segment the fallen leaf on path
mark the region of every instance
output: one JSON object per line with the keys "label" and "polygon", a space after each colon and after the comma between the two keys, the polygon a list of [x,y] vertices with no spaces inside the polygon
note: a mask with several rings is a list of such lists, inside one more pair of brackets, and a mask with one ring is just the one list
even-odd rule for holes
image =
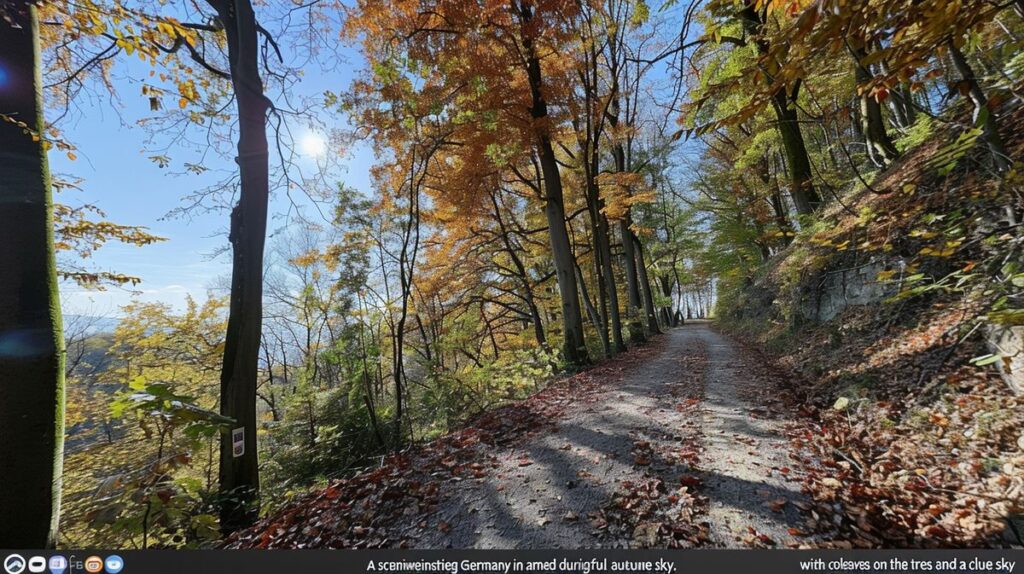
{"label": "fallen leaf on path", "polygon": [[692,488],[696,488],[700,486],[702,481],[698,477],[691,475],[685,475],[680,478],[680,484],[687,487]]}

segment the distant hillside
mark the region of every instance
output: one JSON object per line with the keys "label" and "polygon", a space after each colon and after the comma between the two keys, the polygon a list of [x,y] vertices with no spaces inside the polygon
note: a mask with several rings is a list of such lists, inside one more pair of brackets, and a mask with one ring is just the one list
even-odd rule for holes
{"label": "distant hillside", "polygon": [[106,333],[110,333],[114,331],[117,326],[120,319],[116,317],[80,314],[65,314],[63,317],[66,331],[76,328],[83,329],[89,334]]}

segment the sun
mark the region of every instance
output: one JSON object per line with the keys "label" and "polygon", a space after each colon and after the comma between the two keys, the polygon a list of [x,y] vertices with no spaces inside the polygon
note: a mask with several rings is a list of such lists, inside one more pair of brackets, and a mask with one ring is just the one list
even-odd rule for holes
{"label": "sun", "polygon": [[319,158],[326,154],[327,150],[327,143],[323,136],[310,132],[301,137],[299,144],[302,155],[309,157]]}

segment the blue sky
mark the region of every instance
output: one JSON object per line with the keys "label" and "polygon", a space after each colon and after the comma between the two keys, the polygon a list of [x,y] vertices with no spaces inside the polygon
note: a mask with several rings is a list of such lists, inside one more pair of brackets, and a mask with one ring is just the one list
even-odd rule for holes
{"label": "blue sky", "polygon": [[[165,216],[182,205],[182,198],[216,181],[217,175],[180,174],[182,162],[199,157],[192,151],[170,148],[174,164],[163,169],[149,159],[145,147],[150,134],[135,122],[151,115],[148,97],[141,95],[141,81],[149,81],[149,67],[133,59],[116,67],[113,76],[119,100],[114,101],[101,90],[93,90],[92,95],[75,100],[76,110],[59,125],[67,139],[77,146],[75,162],[59,151],[49,153],[53,173],[82,178],[81,191],[71,190],[60,193],[56,200],[70,205],[93,204],[105,211],[109,220],[120,224],[145,226],[168,241],[142,247],[112,243],[96,251],[84,265],[91,269],[112,271],[140,277],[143,283],[131,288],[108,287],[104,290],[86,289],[69,283],[62,286],[64,312],[77,314],[118,315],[118,308],[132,300],[163,301],[179,307],[188,295],[202,299],[211,286],[230,275],[230,254],[213,255],[227,246],[227,212],[195,213],[189,219]],[[336,70],[324,75],[314,67],[291,92],[290,96],[317,96],[326,90],[339,91],[347,87],[361,58],[352,50],[343,50],[350,65],[331,66]],[[364,147],[349,150],[340,160],[340,167],[331,171],[331,179],[368,192],[371,153]],[[292,204],[279,190],[272,200],[270,227],[279,226]],[[232,159],[210,154],[203,163],[214,174],[236,169]],[[304,172],[315,171],[318,161],[313,157],[302,157],[297,164]],[[328,125],[341,126],[342,117],[327,117]],[[292,129],[300,134],[311,130],[298,123]],[[307,202],[299,192],[291,197],[300,205]],[[175,105],[176,98],[167,97],[164,105]],[[167,137],[159,133],[155,139],[167,143]]]}

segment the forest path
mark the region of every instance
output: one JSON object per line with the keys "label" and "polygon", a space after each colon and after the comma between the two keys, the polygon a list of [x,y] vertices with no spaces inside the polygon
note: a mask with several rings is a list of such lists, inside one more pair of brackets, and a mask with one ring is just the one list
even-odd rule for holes
{"label": "forest path", "polygon": [[484,479],[449,483],[435,514],[405,531],[409,544],[421,548],[559,548],[673,546],[794,546],[800,542],[792,535],[803,523],[795,503],[803,499],[795,475],[787,467],[788,443],[783,434],[784,420],[778,420],[759,399],[771,392],[772,384],[761,361],[700,321],[667,332],[655,353],[635,370],[619,371],[619,379],[572,405],[553,431],[536,434],[518,444],[489,453],[496,457],[495,467]]}

